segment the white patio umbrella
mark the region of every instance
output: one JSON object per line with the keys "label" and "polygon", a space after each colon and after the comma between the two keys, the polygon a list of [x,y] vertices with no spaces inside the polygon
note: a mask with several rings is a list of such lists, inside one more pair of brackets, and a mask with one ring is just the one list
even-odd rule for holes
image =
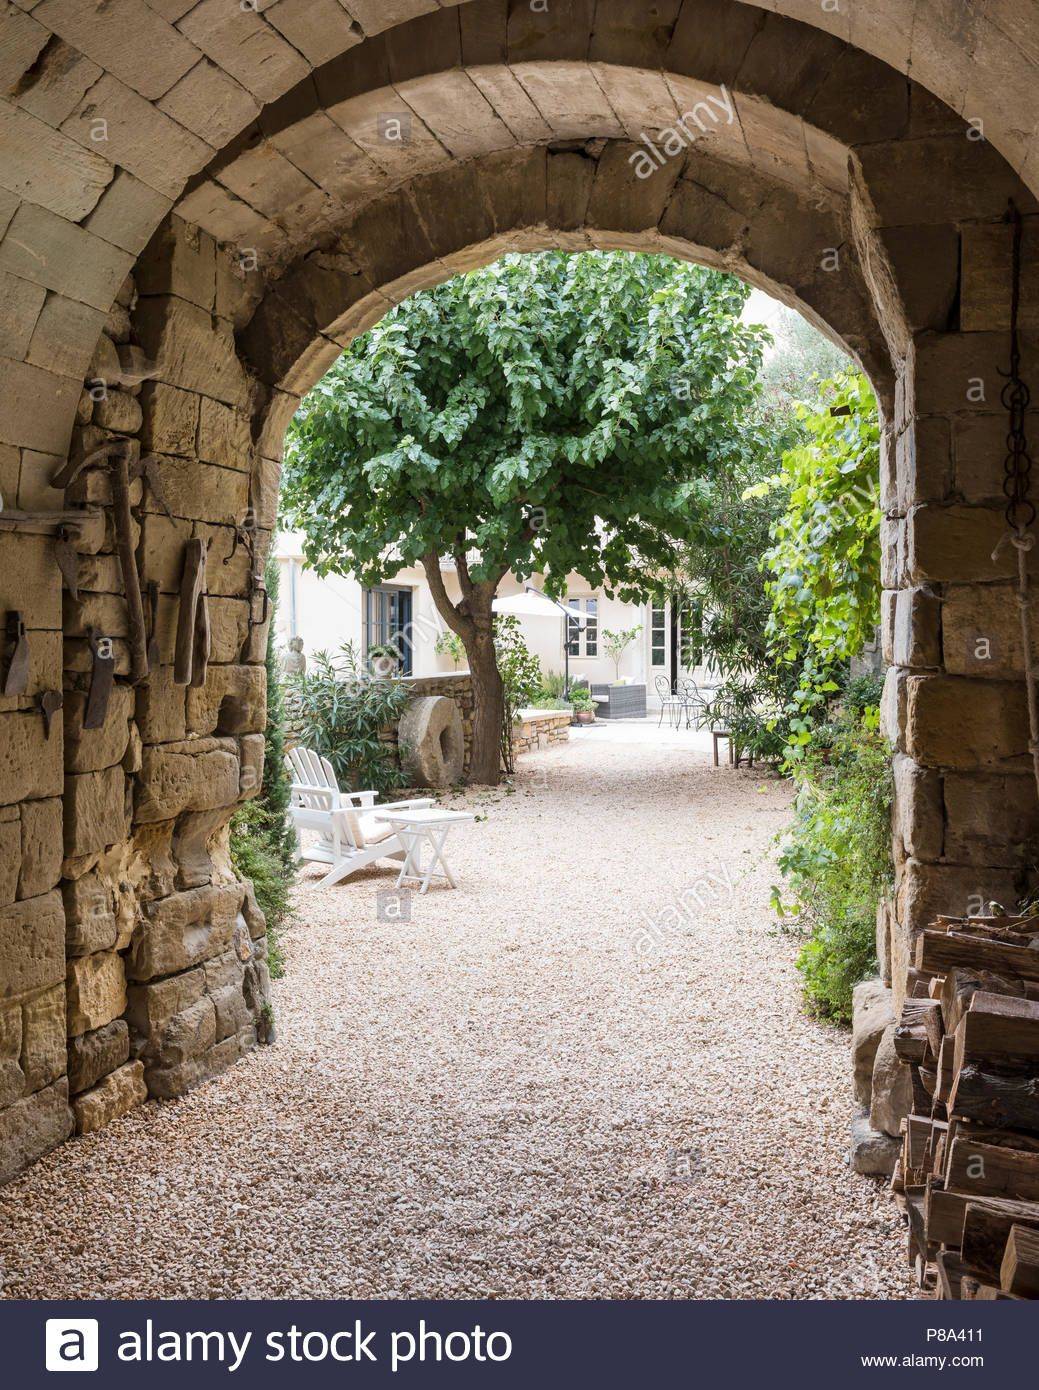
{"label": "white patio umbrella", "polygon": [[534,587],[527,585],[522,593],[495,598],[492,604],[493,611],[502,614],[550,618],[566,618],[567,624],[563,630],[563,647],[565,667],[564,695],[569,695],[569,650],[570,622],[582,629],[586,624],[587,619],[576,610],[570,608]]}

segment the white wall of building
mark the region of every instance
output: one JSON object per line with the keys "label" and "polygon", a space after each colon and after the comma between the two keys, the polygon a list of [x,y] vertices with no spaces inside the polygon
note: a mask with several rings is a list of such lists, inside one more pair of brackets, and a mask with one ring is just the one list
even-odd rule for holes
{"label": "white wall of building", "polygon": [[[301,533],[284,531],[277,536],[275,549],[280,581],[276,628],[278,646],[285,648],[292,637],[301,637],[308,657],[323,649],[334,653],[349,641],[363,653],[365,600],[363,587],[354,579],[338,576],[320,577],[304,563]],[[661,673],[670,678],[670,608],[664,608],[665,665],[654,665],[652,606],[631,604],[595,591],[577,574],[570,575],[566,599],[579,600],[582,617],[588,615],[587,600],[595,599],[599,650],[593,655],[587,654],[587,628],[580,641],[580,653],[570,655],[570,678],[585,677],[591,685],[615,680],[617,671],[605,648],[604,629],[625,630],[637,625],[642,629],[620,658],[620,678],[647,686],[651,705],[654,697],[654,678]],[[412,599],[413,675],[425,676],[456,669],[449,656],[435,651],[437,636],[446,630],[420,567],[402,569],[392,580],[392,586],[410,590]],[[522,616],[520,620],[525,640],[546,673],[564,671],[564,619]],[[524,584],[510,574],[499,584],[499,597],[523,592]],[[459,585],[452,566],[443,569],[445,587],[453,601],[459,598]],[[702,681],[707,673],[699,669],[689,674]],[[529,582],[541,588],[539,576]]]}

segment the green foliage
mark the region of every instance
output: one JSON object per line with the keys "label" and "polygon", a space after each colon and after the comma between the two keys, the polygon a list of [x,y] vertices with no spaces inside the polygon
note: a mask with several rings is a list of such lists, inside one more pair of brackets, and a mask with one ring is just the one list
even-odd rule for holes
{"label": "green foliage", "polygon": [[763,389],[763,405],[779,428],[795,428],[799,407],[821,404],[823,383],[849,369],[847,354],[817,330],[798,311],[780,305],[773,313],[771,330],[774,344],[765,354],[760,377]]}
{"label": "green foliage", "polygon": [[513,615],[502,615],[494,619],[494,642],[497,665],[502,680],[505,700],[505,714],[502,731],[502,755],[504,766],[509,773],[515,771],[511,735],[516,711],[531,704],[541,688],[541,673],[539,661],[526,645],[519,620]]}
{"label": "green foliage", "polygon": [[673,566],[677,540],[694,532],[703,520],[703,478],[728,469],[745,448],[739,425],[753,403],[764,334],[738,320],[748,290],[735,278],[661,257],[634,253],[512,255],[409,298],[353,344],[302,404],[290,431],[284,502],[305,533],[307,557],[320,572],[354,573],[366,585],[384,581],[395,569],[434,553],[468,552],[472,580],[543,573],[560,593],[567,574],[575,569],[595,588],[613,586],[632,599],[647,593],[647,572]]}
{"label": "green foliage", "polygon": [[435,651],[439,654],[445,654],[450,657],[456,670],[465,657],[465,649],[461,638],[451,630],[446,629],[438,635],[435,644]]}
{"label": "green foliage", "polygon": [[272,608],[266,655],[267,679],[267,711],[264,767],[259,797],[242,804],[235,812],[230,824],[230,849],[233,866],[240,877],[252,880],[257,903],[267,919],[268,966],[275,979],[283,973],[283,960],[277,936],[290,911],[290,890],[297,864],[297,842],[288,817],[291,795],[290,780],[284,764],[285,742],[285,710],[281,675],[274,643],[274,614],[278,593],[278,572],[275,562],[267,566],[266,582]]}
{"label": "green foliage", "polygon": [[564,698],[565,680],[562,672],[542,672],[538,689],[534,693],[530,701],[531,705],[538,708],[557,709],[567,709],[572,708],[570,701]]}
{"label": "green foliage", "polygon": [[563,699],[565,692],[565,676],[563,672],[555,671],[542,672],[540,684],[540,697],[559,700]]}
{"label": "green foliage", "polygon": [[795,821],[778,859],[786,881],[786,894],[773,889],[773,904],[782,915],[795,918],[808,935],[798,959],[809,1007],[820,1014],[844,1022],[851,1018],[851,990],[875,969],[875,923],[877,903],[891,882],[890,833],[892,778],[889,746],[876,730],[875,707],[844,708],[835,720],[815,728],[797,770],[798,792]]}
{"label": "green foliage", "polygon": [[609,629],[603,629],[602,635],[604,648],[608,656],[614,661],[616,676],[620,680],[619,665],[624,652],[643,630],[640,624],[636,624],[630,628],[616,631]]}
{"label": "green foliage", "polygon": [[284,973],[284,963],[279,941],[279,930],[290,914],[290,896],[292,877],[278,849],[276,836],[268,810],[260,800],[246,802],[236,809],[231,824],[231,857],[236,873],[241,877],[251,880],[257,903],[266,916],[268,948],[268,966],[273,977],[278,978]]}
{"label": "green foliage", "polygon": [[784,454],[780,475],[748,491],[748,495],[765,495],[778,486],[787,497],[783,513],[771,528],[771,545],[763,559],[770,576],[766,588],[772,604],[766,633],[779,663],[798,668],[798,685],[788,705],[788,757],[795,761],[803,756],[817,722],[840,687],[837,676],[873,636],[879,618],[880,520],[879,495],[879,421],[873,392],[863,374],[849,371],[825,384],[825,405],[816,411],[803,407],[800,420],[807,434],[806,442]]}
{"label": "green foliage", "polygon": [[861,717],[871,717],[868,712],[878,710],[883,696],[884,677],[871,671],[849,679],[843,692],[842,701],[844,707]]}
{"label": "green foliage", "polygon": [[401,786],[404,778],[390,747],[378,737],[383,727],[397,723],[409,699],[407,687],[397,676],[384,680],[372,679],[354,646],[347,642],[338,653],[318,652],[312,659],[305,674],[292,677],[287,686],[292,726],[300,743],[329,759],[341,787],[352,790],[373,789],[382,792]]}
{"label": "green foliage", "polygon": [[569,703],[576,712],[590,712],[596,710],[596,704],[587,687],[578,685],[572,688]]}

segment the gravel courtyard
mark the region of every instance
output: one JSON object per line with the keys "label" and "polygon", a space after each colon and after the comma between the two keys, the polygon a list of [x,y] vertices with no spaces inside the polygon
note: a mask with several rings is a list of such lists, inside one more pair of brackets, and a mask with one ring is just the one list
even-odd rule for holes
{"label": "gravel courtyard", "polygon": [[0,1273],[5,1297],[911,1298],[897,1213],[879,1185],[852,1175],[845,1162],[851,1103],[847,1035],[799,1013],[794,941],[771,931],[772,838],[788,816],[788,786],[756,772],[714,769],[697,743],[614,727],[525,759],[513,787],[452,798],[481,818],[454,833],[447,850],[462,887],[410,899],[410,922],[377,920],[378,894],[392,888],[393,874],[379,867],[331,890],[316,890],[317,868],[303,870],[296,922],[284,936],[288,973],[275,987],[278,1042],[178,1102],[148,1103],[101,1133],[69,1143],[0,1193]]}

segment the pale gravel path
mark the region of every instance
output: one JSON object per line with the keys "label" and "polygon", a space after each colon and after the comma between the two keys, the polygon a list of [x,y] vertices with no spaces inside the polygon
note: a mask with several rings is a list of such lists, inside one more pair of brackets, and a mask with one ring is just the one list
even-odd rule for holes
{"label": "pale gravel path", "polygon": [[[288,977],[276,985],[279,1042],[179,1102],[147,1105],[101,1133],[65,1146],[0,1194],[0,1249],[6,1297],[912,1297],[901,1226],[881,1187],[853,1175],[844,1162],[851,1106],[847,1036],[799,1013],[794,942],[769,930],[770,842],[788,814],[789,788],[755,773],[713,770],[693,748],[618,742],[619,731],[600,743],[575,742],[525,760],[514,793],[471,793],[466,800],[488,818],[454,835],[451,857],[463,887],[414,899],[411,925],[377,923],[374,894],[393,880],[377,869],[339,888],[318,892],[308,869],[299,893],[299,923],[287,934]],[[703,902],[638,965],[633,948],[641,925],[665,925],[679,895],[706,873],[717,876]],[[702,1174],[691,1184],[674,1178],[675,1152],[692,1151]]]}

